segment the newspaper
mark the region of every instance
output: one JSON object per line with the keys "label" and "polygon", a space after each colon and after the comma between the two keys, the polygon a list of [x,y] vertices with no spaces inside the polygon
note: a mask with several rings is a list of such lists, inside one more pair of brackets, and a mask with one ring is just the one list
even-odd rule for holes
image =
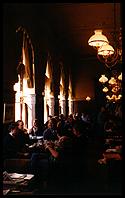
{"label": "newspaper", "polygon": [[14,184],[28,180],[30,180],[35,176],[31,174],[26,174],[12,173],[7,173],[5,170],[3,173],[3,183],[6,184]]}

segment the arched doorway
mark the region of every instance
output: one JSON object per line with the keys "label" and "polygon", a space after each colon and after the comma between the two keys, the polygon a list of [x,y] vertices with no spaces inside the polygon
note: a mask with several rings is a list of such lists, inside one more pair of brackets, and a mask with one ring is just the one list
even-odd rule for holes
{"label": "arched doorway", "polygon": [[46,123],[48,119],[48,117],[49,115],[54,116],[54,100],[55,102],[54,96],[51,89],[52,77],[52,69],[51,60],[50,62],[51,58],[49,55],[48,58],[46,68],[45,77],[45,81],[44,96],[44,123]]}
{"label": "arched doorway", "polygon": [[[36,100],[35,87],[35,75],[34,56],[34,52],[30,37],[25,29],[21,27],[19,27],[16,32],[18,32],[22,33],[22,38],[23,38],[22,42],[22,46],[21,61],[20,60],[18,67],[17,65],[18,78],[18,82],[14,84],[15,98],[15,121],[19,120],[19,119],[23,120],[24,124],[25,127],[29,129],[30,128],[32,127],[33,121],[35,118],[35,104]],[[22,67],[23,65],[23,69],[22,71]],[[23,71],[23,76],[22,74]]]}

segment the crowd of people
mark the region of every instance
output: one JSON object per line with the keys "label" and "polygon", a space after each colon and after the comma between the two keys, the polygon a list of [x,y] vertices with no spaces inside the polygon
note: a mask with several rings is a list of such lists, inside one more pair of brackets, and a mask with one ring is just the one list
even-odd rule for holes
{"label": "crowd of people", "polygon": [[[67,119],[62,113],[60,116],[51,116],[46,123],[42,127],[38,119],[34,120],[32,128],[28,130],[24,128],[24,122],[21,120],[19,120],[10,124],[7,135],[5,136],[3,144],[4,160],[14,158],[26,158],[26,157],[30,159],[30,164],[31,172],[35,175],[38,180],[38,182],[41,177],[45,182],[53,182],[53,177],[57,185],[61,185],[59,187],[65,186],[65,189],[69,184],[71,179],[80,184],[81,179],[85,178],[88,170],[87,169],[88,145],[89,139],[93,138],[93,136],[98,136],[99,131],[100,132],[99,136],[101,141],[100,142],[104,145],[105,134],[116,130],[116,121],[115,124],[113,119],[109,119],[109,114],[103,106],[98,114],[95,124],[90,115],[81,114],[69,115]],[[39,140],[30,137],[37,137],[38,135],[42,138]],[[105,162],[106,155],[105,153],[104,159],[98,162]]]}

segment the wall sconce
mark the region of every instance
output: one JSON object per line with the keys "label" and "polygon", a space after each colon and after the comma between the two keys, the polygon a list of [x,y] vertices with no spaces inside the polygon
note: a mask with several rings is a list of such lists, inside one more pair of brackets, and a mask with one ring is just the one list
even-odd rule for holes
{"label": "wall sconce", "polygon": [[86,98],[86,101],[90,101],[91,99],[88,95]]}

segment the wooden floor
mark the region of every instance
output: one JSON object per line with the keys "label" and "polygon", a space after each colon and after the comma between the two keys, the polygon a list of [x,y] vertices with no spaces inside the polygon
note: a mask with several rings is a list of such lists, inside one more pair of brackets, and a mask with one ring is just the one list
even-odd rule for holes
{"label": "wooden floor", "polygon": [[106,165],[101,165],[97,162],[100,156],[100,153],[98,152],[99,148],[98,149],[99,146],[96,139],[92,138],[91,140],[90,138],[88,149],[88,163],[87,161],[88,167],[88,172],[87,174],[80,183],[75,182],[77,183],[72,182],[72,178],[71,180],[68,184],[64,185],[62,184],[61,188],[60,190],[56,182],[56,185],[53,177],[53,181],[50,183],[52,184],[44,184],[39,183],[39,185],[35,193],[37,195],[45,194],[50,195],[62,195],[66,194],[70,195],[122,195],[122,179],[114,179],[109,177],[109,170]]}

